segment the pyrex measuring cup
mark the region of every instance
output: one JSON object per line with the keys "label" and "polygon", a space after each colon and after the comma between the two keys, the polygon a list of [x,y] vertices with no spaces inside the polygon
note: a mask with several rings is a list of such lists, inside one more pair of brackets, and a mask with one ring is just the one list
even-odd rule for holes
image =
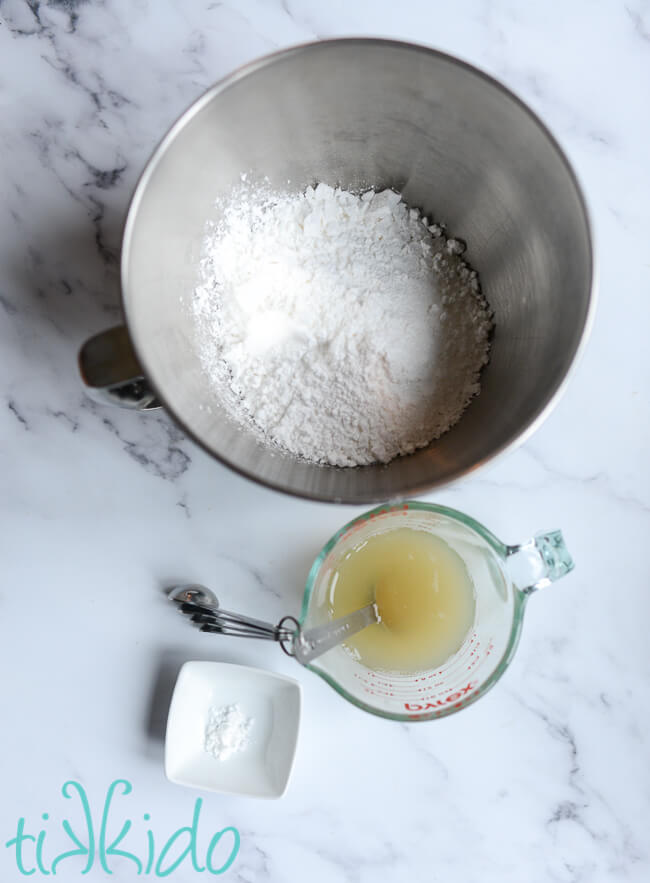
{"label": "pyrex measuring cup", "polygon": [[[414,502],[388,505],[369,511],[343,527],[326,545],[311,568],[304,595],[300,619],[284,615],[277,625],[221,608],[214,593],[200,585],[177,586],[168,596],[204,631],[226,635],[277,641],[285,652],[324,679],[345,698],[366,711],[395,720],[416,721],[432,719],[456,712],[484,694],[506,670],[518,643],[527,597],[534,591],[567,574],[574,566],[559,530],[540,534],[520,545],[506,546],[474,519],[455,510],[430,504]],[[374,628],[382,610],[372,603],[332,622],[328,600],[334,573],[344,557],[371,537],[403,527],[433,534],[447,543],[465,563],[473,588],[475,599],[474,619],[461,647],[438,668],[407,674],[368,668],[343,642],[362,628]]]}
{"label": "pyrex measuring cup", "polygon": [[407,721],[421,721],[442,717],[460,710],[483,695],[501,677],[514,655],[521,631],[524,611],[530,594],[567,574],[574,566],[559,530],[540,534],[520,545],[507,546],[480,524],[465,514],[449,508],[425,503],[411,502],[377,508],[360,516],[339,530],[325,546],[311,568],[304,593],[300,624],[304,629],[324,624],[328,618],[327,592],[333,570],[346,554],[371,536],[402,527],[434,533],[448,544],[464,561],[475,588],[475,615],[473,625],[459,650],[439,668],[409,675],[370,670],[342,645],[337,646],[306,666],[324,679],[342,696],[360,708],[386,718]]}

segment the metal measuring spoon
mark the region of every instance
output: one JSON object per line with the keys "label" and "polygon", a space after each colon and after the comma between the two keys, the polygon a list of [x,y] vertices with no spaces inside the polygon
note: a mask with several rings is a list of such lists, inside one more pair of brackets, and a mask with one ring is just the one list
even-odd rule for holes
{"label": "metal measuring spoon", "polygon": [[[381,621],[375,601],[359,610],[328,623],[305,630],[293,616],[284,616],[277,625],[225,610],[219,606],[218,597],[209,589],[201,585],[193,584],[176,587],[168,595],[169,599],[177,603],[182,613],[186,614],[203,631],[232,636],[256,638],[278,641],[285,652],[304,665],[368,626]],[[292,628],[287,627],[286,623],[292,623]]]}
{"label": "metal measuring spoon", "polygon": [[201,614],[211,617],[225,624],[232,623],[232,624],[265,632],[274,632],[278,628],[267,622],[232,612],[221,608],[217,597],[209,588],[196,584],[175,587],[168,595],[169,600],[177,602],[181,607],[181,611],[190,614]]}
{"label": "metal measuring spoon", "polygon": [[305,630],[299,628],[293,639],[293,654],[300,663],[304,665],[368,626],[382,621],[374,601],[364,607],[345,616],[316,627]]}

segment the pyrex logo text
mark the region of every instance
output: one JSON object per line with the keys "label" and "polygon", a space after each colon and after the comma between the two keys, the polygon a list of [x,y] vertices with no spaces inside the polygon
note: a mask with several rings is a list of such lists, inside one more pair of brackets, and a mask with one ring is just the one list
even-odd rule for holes
{"label": "pyrex logo text", "polygon": [[405,703],[405,709],[410,712],[417,711],[422,711],[430,709],[435,709],[446,705],[450,703],[458,702],[476,686],[476,683],[470,683],[459,690],[449,694],[442,699],[437,700],[425,703]]}

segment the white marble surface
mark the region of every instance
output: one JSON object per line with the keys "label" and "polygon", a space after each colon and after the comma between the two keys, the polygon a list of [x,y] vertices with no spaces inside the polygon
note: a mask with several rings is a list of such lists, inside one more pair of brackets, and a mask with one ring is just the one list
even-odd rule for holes
{"label": "white marble surface", "polygon": [[[67,849],[60,820],[82,829],[78,801],[62,799],[64,781],[82,782],[97,816],[110,781],[124,777],[134,785],[111,821],[113,838],[127,816],[134,824],[122,847],[144,855],[147,823],[159,844],[191,818],[197,793],[170,784],[163,778],[161,737],[173,675],[185,658],[223,659],[267,666],[304,682],[304,719],[292,784],[281,802],[203,795],[200,844],[225,825],[238,827],[242,847],[224,878],[249,883],[333,883],[605,881],[650,880],[650,676],[648,530],[648,315],[650,7],[639,0],[563,4],[496,2],[229,0],[224,2],[5,0],[0,5],[0,334],[1,392],[0,659],[2,663],[0,879],[21,880],[9,842],[22,815],[30,832],[45,829],[44,859]],[[467,59],[501,79],[542,115],[566,149],[585,187],[595,221],[601,277],[599,310],[589,348],[562,402],[533,439],[490,471],[435,495],[436,500],[468,511],[510,542],[544,527],[562,526],[578,566],[573,575],[532,599],[518,656],[500,684],[476,706],[440,722],[408,727],[363,715],[272,647],[222,643],[189,630],[163,601],[160,588],[178,580],[204,580],[241,607],[272,618],[297,608],[308,565],[325,538],[356,510],[296,501],[253,486],[208,459],[160,413],[147,417],[100,408],[83,396],[74,360],[78,344],[119,317],[117,265],[122,224],[132,187],[147,156],[168,125],[206,87],[244,61],[290,43],[348,34],[386,35],[429,43]],[[111,859],[115,880],[135,879],[134,861]],[[57,869],[59,878],[76,880],[85,863],[71,858]],[[198,875],[186,861],[171,879],[193,881]],[[85,879],[108,878],[97,862]]]}

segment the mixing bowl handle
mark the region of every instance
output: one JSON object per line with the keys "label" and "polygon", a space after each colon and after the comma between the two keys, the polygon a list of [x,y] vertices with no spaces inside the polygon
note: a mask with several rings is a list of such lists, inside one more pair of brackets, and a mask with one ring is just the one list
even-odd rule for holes
{"label": "mixing bowl handle", "polygon": [[133,349],[126,326],[116,326],[91,338],[84,343],[79,352],[79,369],[88,395],[99,403],[116,405],[130,409],[149,410],[161,407],[143,372]]}

